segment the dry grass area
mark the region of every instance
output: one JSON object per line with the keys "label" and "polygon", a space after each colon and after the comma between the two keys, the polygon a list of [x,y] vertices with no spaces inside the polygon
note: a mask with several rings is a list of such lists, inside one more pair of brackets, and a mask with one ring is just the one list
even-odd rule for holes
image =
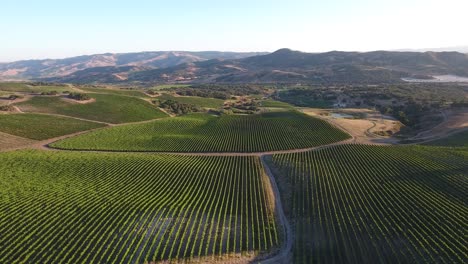
{"label": "dry grass area", "polygon": [[[398,132],[402,125],[399,121],[394,120],[388,117],[383,118],[378,112],[368,109],[357,109],[353,108],[339,109],[325,109],[305,108],[301,111],[309,115],[324,119],[349,133],[355,138],[355,143],[368,144],[394,144],[398,142],[398,139],[389,136]],[[355,116],[355,118],[347,118],[335,117],[330,114],[337,113]]]}
{"label": "dry grass area", "polygon": [[37,141],[12,135],[1,132],[0,133],[0,151],[9,149],[14,148],[22,147],[34,144]]}
{"label": "dry grass area", "polygon": [[82,101],[71,99],[65,96],[65,97],[60,98],[65,101],[70,103],[83,104],[87,104],[96,102],[96,99],[94,98],[92,98],[88,100],[82,100]]}
{"label": "dry grass area", "polygon": [[154,264],[185,263],[208,264],[220,263],[227,264],[243,264],[252,263],[258,260],[258,252],[245,252],[241,254],[240,253],[236,254],[227,254],[215,256],[210,256],[197,258],[187,259],[181,259],[178,261],[174,260],[168,261],[153,262],[149,262],[149,264]]}
{"label": "dry grass area", "polygon": [[431,129],[422,132],[411,139],[415,140],[422,140],[436,138],[441,138],[446,136],[454,132],[459,130],[468,129],[468,108],[461,108],[457,109],[451,109],[443,111],[444,121]]}

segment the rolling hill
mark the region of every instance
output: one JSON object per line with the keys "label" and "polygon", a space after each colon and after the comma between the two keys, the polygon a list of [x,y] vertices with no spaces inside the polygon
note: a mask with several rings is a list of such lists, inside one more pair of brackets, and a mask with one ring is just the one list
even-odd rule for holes
{"label": "rolling hill", "polygon": [[[111,75],[115,73],[128,72],[137,69],[141,70],[145,69],[164,68],[186,63],[202,61],[214,59],[236,59],[267,53],[243,53],[210,51],[202,52],[166,51],[158,51],[154,52],[122,53],[111,53],[81,56],[61,59],[28,60],[6,63],[0,63],[0,79],[31,79],[57,77],[70,75],[78,71],[86,70],[92,68],[99,68],[103,67],[112,73],[106,72]],[[96,70],[91,70],[91,72],[85,72],[91,77]]]}
{"label": "rolling hill", "polygon": [[225,83],[306,83],[329,84],[358,83],[368,84],[401,82],[403,77],[412,77],[428,79],[438,75],[454,75],[468,77],[468,54],[456,52],[399,52],[395,51],[351,52],[334,51],[323,53],[306,53],[285,48],[269,54],[257,53],[194,52],[152,52],[121,54],[107,54],[77,57],[63,60],[30,61],[5,64],[0,64],[0,77],[4,76],[33,79],[50,82],[73,83]]}
{"label": "rolling hill", "polygon": [[129,75],[128,81],[145,82],[212,82],[233,83],[258,82],[262,83],[279,82],[348,83],[400,82],[402,77],[421,76],[428,78],[433,75],[439,75],[450,74],[464,76],[468,76],[468,55],[456,52],[399,52],[379,51],[363,53],[334,51],[325,53],[305,53],[286,49],[282,49],[270,54],[234,60],[214,60],[184,64],[168,68],[134,72]]}

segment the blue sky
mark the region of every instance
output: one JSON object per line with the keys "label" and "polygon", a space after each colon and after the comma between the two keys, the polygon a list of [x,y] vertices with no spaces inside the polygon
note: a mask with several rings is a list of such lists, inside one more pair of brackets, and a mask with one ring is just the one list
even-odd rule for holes
{"label": "blue sky", "polygon": [[232,0],[226,1],[202,0],[194,1],[182,0],[124,1],[90,0],[70,1],[36,0],[3,0],[0,6],[0,31],[2,36],[0,47],[0,61],[10,61],[22,59],[53,58],[108,52],[131,52],[155,50],[186,50],[193,51],[210,50],[233,51],[273,51],[283,47],[310,52],[337,50],[367,51],[385,49],[426,48],[468,45],[466,14],[468,1],[464,0],[373,0],[288,0],[284,1],[270,0]]}

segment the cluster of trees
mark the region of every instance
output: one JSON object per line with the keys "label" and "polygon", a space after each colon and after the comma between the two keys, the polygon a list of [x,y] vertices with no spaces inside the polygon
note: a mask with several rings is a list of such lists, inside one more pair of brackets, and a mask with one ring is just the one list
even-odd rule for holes
{"label": "cluster of trees", "polygon": [[298,106],[307,107],[328,107],[332,105],[334,100],[336,100],[338,96],[338,92],[328,87],[296,87],[276,93],[273,97],[275,99],[281,101]]}
{"label": "cluster of trees", "polygon": [[78,93],[72,92],[68,94],[68,98],[73,99],[79,101],[85,101],[90,99],[92,98],[88,95],[84,93]]}
{"label": "cluster of trees", "polygon": [[52,91],[42,92],[41,95],[57,95],[58,93],[58,92],[54,90],[55,91]]}
{"label": "cluster of trees", "polygon": [[163,101],[159,100],[154,100],[153,103],[157,106],[177,115],[187,114],[193,112],[201,112],[202,110],[201,108],[193,104],[181,103],[174,100],[167,100]]}
{"label": "cluster of trees", "polygon": [[68,85],[66,84],[56,83],[44,82],[31,82],[27,83],[28,85],[33,86],[49,86],[64,87]]}
{"label": "cluster of trees", "polygon": [[1,105],[0,107],[0,111],[4,111],[8,112],[9,111],[13,111],[14,109],[14,107],[10,105]]}
{"label": "cluster of trees", "polygon": [[399,120],[402,123],[407,126],[413,126],[417,125],[420,121],[422,117],[432,110],[431,106],[411,101],[403,105],[399,105],[395,106],[395,105],[383,107],[379,109],[382,113],[393,116]]}
{"label": "cluster of trees", "polygon": [[14,94],[12,95],[11,95],[7,98],[10,100],[14,100],[23,98],[23,96],[18,95]]}
{"label": "cluster of trees", "polygon": [[176,93],[182,96],[196,96],[201,97],[222,99],[224,100],[232,98],[234,96],[259,95],[265,93],[265,87],[258,85],[217,85],[209,84],[207,85],[193,85],[187,88],[170,88],[167,90],[175,90]]}

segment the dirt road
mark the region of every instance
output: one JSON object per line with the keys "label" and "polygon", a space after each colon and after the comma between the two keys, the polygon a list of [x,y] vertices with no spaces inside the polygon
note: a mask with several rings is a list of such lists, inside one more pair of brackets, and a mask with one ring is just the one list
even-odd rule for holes
{"label": "dirt road", "polygon": [[274,176],[265,159],[265,155],[262,155],[260,158],[265,171],[268,176],[270,180],[271,187],[273,191],[275,199],[275,211],[278,217],[279,222],[283,229],[284,242],[279,252],[275,255],[265,260],[259,261],[259,263],[290,263],[290,255],[292,248],[294,240],[294,234],[290,224],[284,212],[280,193]]}

